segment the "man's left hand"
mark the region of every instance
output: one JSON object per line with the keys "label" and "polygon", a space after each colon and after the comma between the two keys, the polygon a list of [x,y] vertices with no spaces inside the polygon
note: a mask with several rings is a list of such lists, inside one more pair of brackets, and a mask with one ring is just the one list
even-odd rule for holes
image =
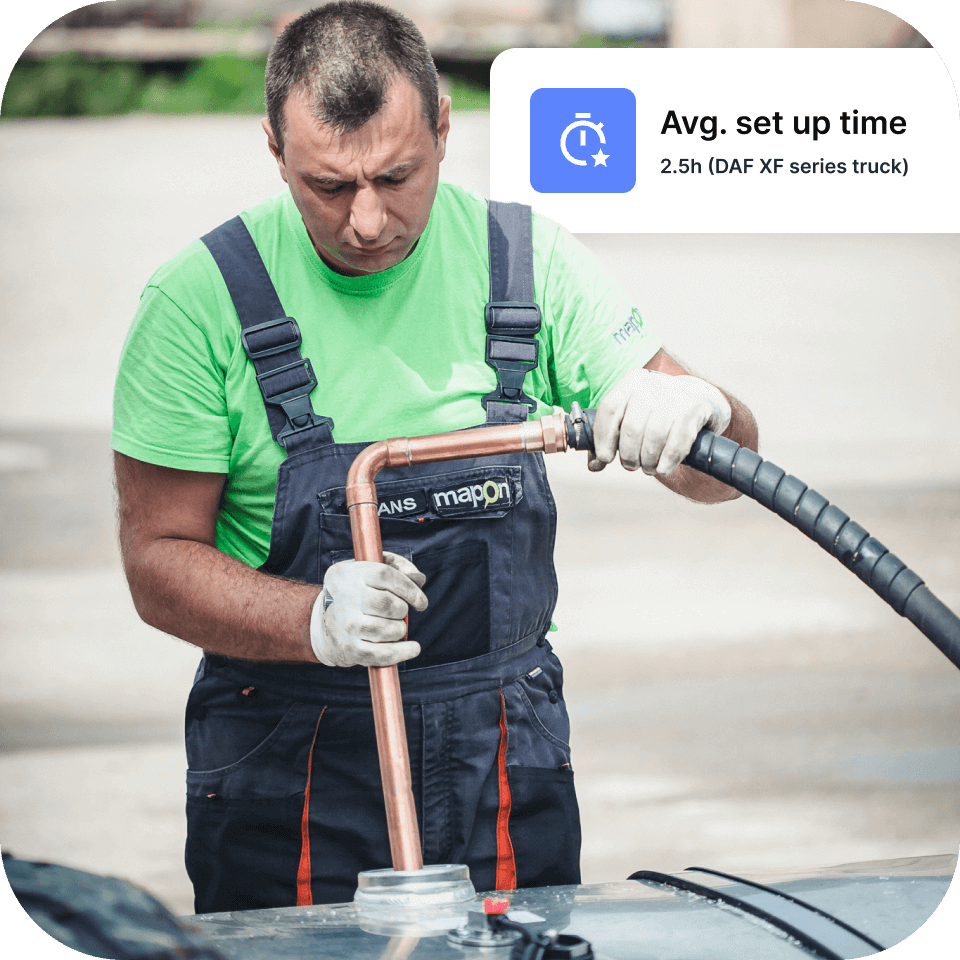
{"label": "man's left hand", "polygon": [[601,471],[619,453],[622,466],[631,472],[641,467],[647,475],[671,476],[690,451],[699,431],[705,427],[718,434],[726,430],[731,418],[731,407],[726,397],[718,388],[699,378],[689,375],[674,375],[644,368],[632,370],[605,395],[598,408],[594,428],[595,455],[587,464],[591,471]]}

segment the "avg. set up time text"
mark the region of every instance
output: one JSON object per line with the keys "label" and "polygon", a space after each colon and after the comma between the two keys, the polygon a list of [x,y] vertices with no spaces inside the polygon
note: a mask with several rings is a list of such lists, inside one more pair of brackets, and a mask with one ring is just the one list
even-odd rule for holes
{"label": "avg. set up time text", "polygon": [[[794,115],[788,121],[780,112],[758,116],[742,115],[737,117],[734,133],[739,135],[782,136],[789,131],[798,136],[809,137],[816,141],[838,130],[843,136],[899,136],[905,133],[908,121],[902,116],[862,115],[858,109],[842,112],[833,120],[827,115]],[[721,126],[717,115],[686,115],[670,109],[665,117],[660,131],[661,135],[695,135],[708,142],[727,134],[727,129]],[[710,158],[710,173],[746,173],[756,168],[765,173],[778,173],[787,166],[782,159],[766,159],[757,168],[753,158],[734,159]],[[908,168],[906,159],[885,161],[853,159],[850,163],[855,173],[891,173],[905,175]],[[790,162],[789,169],[791,173],[847,173],[847,162],[821,161]],[[662,172],[698,173],[700,165],[696,160],[681,160],[676,164],[664,157]]]}

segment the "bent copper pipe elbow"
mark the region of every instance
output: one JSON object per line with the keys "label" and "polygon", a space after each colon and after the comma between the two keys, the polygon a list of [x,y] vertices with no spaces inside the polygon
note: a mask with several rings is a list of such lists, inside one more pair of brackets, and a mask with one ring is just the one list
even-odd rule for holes
{"label": "bent copper pipe elbow", "polygon": [[[384,562],[378,515],[378,500],[375,482],[380,470],[410,465],[520,452],[559,452],[568,449],[564,414],[547,415],[539,420],[411,438],[398,438],[371,444],[356,457],[348,473],[346,491],[355,560]],[[413,798],[412,783],[398,672],[395,666],[368,668],[392,859],[395,870],[421,870],[423,864],[416,810]]]}

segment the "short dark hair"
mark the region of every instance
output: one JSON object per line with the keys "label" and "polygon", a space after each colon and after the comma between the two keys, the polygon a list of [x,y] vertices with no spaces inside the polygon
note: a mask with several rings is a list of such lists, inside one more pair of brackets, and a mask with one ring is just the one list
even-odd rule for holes
{"label": "short dark hair", "polygon": [[400,74],[406,76],[420,92],[424,119],[436,140],[439,109],[438,79],[435,65],[420,31],[409,18],[385,6],[365,0],[343,0],[310,10],[290,23],[277,38],[268,57],[265,84],[267,114],[279,149],[283,152],[284,108],[291,91],[304,92],[313,102],[314,114],[319,122],[332,125],[340,135],[362,126],[380,109],[386,98],[387,87]]}

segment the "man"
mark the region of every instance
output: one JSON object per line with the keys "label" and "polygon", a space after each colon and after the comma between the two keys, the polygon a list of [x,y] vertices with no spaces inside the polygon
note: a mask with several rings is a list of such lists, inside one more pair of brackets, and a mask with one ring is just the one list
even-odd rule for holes
{"label": "man", "polygon": [[[134,600],[142,619],[205,650],[187,708],[188,866],[200,912],[347,900],[360,870],[390,865],[365,666],[399,664],[425,862],[467,862],[478,889],[579,882],[579,829],[560,666],[545,639],[557,593],[552,559],[555,513],[540,456],[527,454],[407,468],[378,482],[385,564],[354,563],[343,488],[349,463],[368,442],[393,436],[433,433],[549,412],[552,404],[598,406],[594,471],[615,459],[699,501],[729,500],[735,491],[679,465],[703,425],[756,448],[756,428],[747,409],[669,358],[626,300],[578,245],[555,225],[534,217],[507,273],[531,274],[539,310],[491,311],[492,338],[509,349],[538,344],[521,390],[503,390],[485,352],[484,303],[490,298],[486,204],[473,194],[438,182],[450,123],[450,99],[438,97],[433,61],[412,22],[375,4],[348,1],[317,9],[294,21],[277,40],[267,68],[267,141],[288,189],[188,248],[151,278],[126,342],[117,383],[114,434],[123,559]],[[501,336],[496,317],[535,325]],[[629,319],[635,332],[626,342],[611,335]],[[532,271],[514,267],[532,243]]]}

